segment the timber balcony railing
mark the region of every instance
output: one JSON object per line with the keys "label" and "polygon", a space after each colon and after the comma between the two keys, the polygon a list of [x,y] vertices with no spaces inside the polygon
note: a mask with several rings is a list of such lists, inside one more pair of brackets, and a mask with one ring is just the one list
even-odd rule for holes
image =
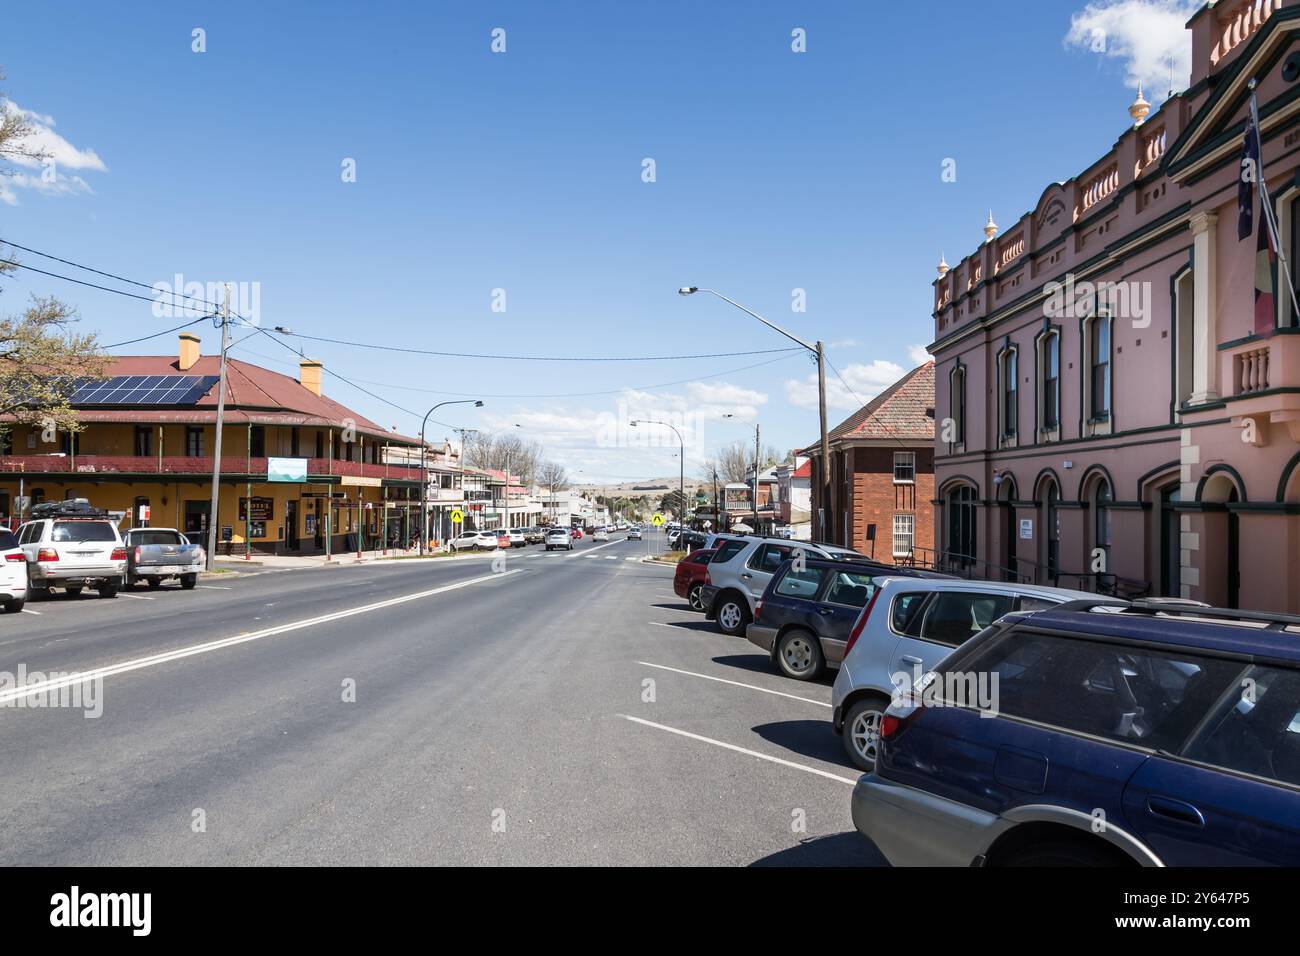
{"label": "timber balcony railing", "polygon": [[[68,455],[38,455],[0,456],[0,474],[28,473],[35,474],[101,475],[106,474],[141,475],[211,475],[214,464],[214,457],[114,456],[87,454]],[[307,471],[309,476],[383,478],[419,481],[421,473],[420,468],[380,463],[366,463],[324,458],[309,458]],[[223,456],[221,462],[221,474],[266,478],[268,465],[267,457]]]}

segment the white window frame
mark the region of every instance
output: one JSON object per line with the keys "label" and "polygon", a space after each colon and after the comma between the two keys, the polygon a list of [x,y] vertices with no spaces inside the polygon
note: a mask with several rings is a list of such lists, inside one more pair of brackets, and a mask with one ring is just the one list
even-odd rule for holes
{"label": "white window frame", "polygon": [[[893,515],[891,531],[891,548],[893,557],[897,558],[910,556],[914,553],[915,545],[915,513],[897,513]],[[900,549],[900,543],[904,539],[907,543],[906,547]]]}
{"label": "white window frame", "polygon": [[[914,485],[916,473],[916,453],[912,451],[903,451],[895,450],[893,464],[893,484],[898,485]],[[901,462],[910,468],[911,478],[899,478],[899,470]]]}

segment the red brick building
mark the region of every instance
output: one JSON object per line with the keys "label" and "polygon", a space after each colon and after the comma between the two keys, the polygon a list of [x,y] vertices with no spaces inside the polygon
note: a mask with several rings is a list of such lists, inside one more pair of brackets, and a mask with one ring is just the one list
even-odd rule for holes
{"label": "red brick building", "polygon": [[[934,362],[917,367],[829,432],[831,503],[831,524],[835,529],[835,543],[854,548],[887,563],[929,559],[934,546],[934,427],[935,385]],[[803,450],[820,474],[820,442]],[[812,507],[814,516],[822,509],[820,480],[812,487]]]}

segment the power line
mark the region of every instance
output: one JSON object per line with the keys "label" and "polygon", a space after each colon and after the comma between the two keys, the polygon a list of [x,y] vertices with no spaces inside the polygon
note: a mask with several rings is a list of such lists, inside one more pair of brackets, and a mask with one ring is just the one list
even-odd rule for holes
{"label": "power line", "polygon": [[439,351],[343,340],[288,332],[298,338],[352,347],[440,357],[486,359],[505,361],[568,362],[643,362],[732,357],[794,352],[801,350],[797,347],[735,352],[648,356],[537,356]]}
{"label": "power line", "polygon": [[103,346],[104,349],[112,349],[145,341],[156,338],[179,331],[205,321],[212,316],[204,316],[190,322],[165,330],[139,338]]}
{"label": "power line", "polygon": [[[595,397],[621,394],[627,391],[648,391],[709,380],[746,371],[784,361],[794,355],[782,355],[772,359],[749,365],[676,381],[644,385],[630,385],[615,389],[572,393],[496,393],[444,391],[362,379],[353,380],[362,383],[423,394],[463,397],[515,399],[543,399]],[[250,355],[279,364],[283,360],[271,357],[242,346],[242,351]]]}

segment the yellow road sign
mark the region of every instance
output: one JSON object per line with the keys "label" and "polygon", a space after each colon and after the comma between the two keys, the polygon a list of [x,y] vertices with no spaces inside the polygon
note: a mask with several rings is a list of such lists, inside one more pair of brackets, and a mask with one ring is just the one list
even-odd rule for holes
{"label": "yellow road sign", "polygon": [[656,513],[651,520],[653,525],[657,527],[663,525],[665,519],[662,513]]}
{"label": "yellow road sign", "polygon": [[451,520],[453,524],[461,524],[463,520],[463,513],[460,509],[456,509],[451,512]]}

